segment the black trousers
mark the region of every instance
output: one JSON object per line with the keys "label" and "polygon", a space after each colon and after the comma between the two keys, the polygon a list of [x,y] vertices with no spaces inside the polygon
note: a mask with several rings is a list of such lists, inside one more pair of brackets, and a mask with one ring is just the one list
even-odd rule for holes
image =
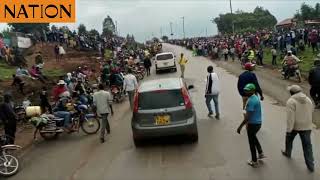
{"label": "black trousers", "polygon": [[310,95],[314,101],[317,106],[320,102],[320,87],[311,86],[310,93]]}
{"label": "black trousers", "polygon": [[42,113],[45,113],[48,109],[49,113],[53,114],[52,113],[52,108],[50,104],[48,103],[50,102],[42,102],[40,105]]}
{"label": "black trousers", "polygon": [[7,142],[5,143],[10,144],[14,144],[15,139],[16,127],[16,121],[11,120],[9,121],[8,122],[4,124],[5,135],[7,136],[6,139],[7,137]]}
{"label": "black trousers", "polygon": [[276,58],[276,56],[272,56],[272,65],[277,65]]}
{"label": "black trousers", "polygon": [[250,148],[251,156],[253,162],[257,162],[257,150],[260,155],[261,153],[262,155],[263,151],[261,147],[260,143],[256,136],[257,132],[260,130],[261,126],[261,124],[248,124],[247,128],[247,132],[249,144]]}

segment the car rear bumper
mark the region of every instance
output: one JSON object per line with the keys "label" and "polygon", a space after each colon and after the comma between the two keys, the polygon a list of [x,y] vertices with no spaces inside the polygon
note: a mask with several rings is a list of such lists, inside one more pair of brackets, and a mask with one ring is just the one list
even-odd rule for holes
{"label": "car rear bumper", "polygon": [[159,126],[145,127],[141,126],[137,123],[132,122],[132,129],[134,138],[143,138],[162,137],[166,136],[183,135],[191,135],[197,133],[197,128],[196,117],[194,116],[191,118],[187,119],[186,123],[172,125],[164,126]]}
{"label": "car rear bumper", "polygon": [[176,65],[172,66],[168,66],[162,67],[156,67],[156,70],[162,70],[175,69],[176,67]]}

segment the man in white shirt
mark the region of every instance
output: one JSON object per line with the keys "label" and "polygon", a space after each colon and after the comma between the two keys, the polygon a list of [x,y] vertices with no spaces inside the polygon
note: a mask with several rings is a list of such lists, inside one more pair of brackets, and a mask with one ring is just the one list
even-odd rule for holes
{"label": "man in white shirt", "polygon": [[301,87],[297,85],[288,86],[288,90],[290,91],[291,96],[287,102],[286,106],[287,114],[287,130],[286,135],[285,150],[281,152],[285,157],[291,158],[292,147],[293,145],[293,141],[296,135],[299,134],[302,144],[304,155],[306,165],[310,172],[314,172],[314,160],[312,148],[311,137],[311,133],[313,125],[312,122],[312,116],[314,107],[310,98],[305,95],[302,91]]}
{"label": "man in white shirt", "polygon": [[111,115],[113,115],[112,102],[112,98],[110,93],[104,90],[104,86],[101,84],[99,84],[99,91],[95,92],[93,95],[93,103],[95,107],[96,113],[101,119],[102,123],[100,139],[101,143],[104,143],[105,130],[107,130],[107,133],[110,134],[110,126],[108,120],[108,116],[111,112]]}
{"label": "man in white shirt", "polygon": [[208,116],[211,116],[213,113],[211,105],[211,101],[213,100],[214,101],[215,109],[216,116],[215,117],[218,121],[220,118],[219,103],[218,98],[220,90],[220,81],[217,74],[214,72],[213,71],[213,67],[211,66],[210,65],[207,69],[208,74],[207,76],[206,93],[205,91],[206,104],[209,112]]}
{"label": "man in white shirt", "polygon": [[124,76],[124,78],[123,89],[128,93],[130,106],[131,110],[133,109],[133,100],[135,91],[138,87],[138,85],[136,77],[132,74],[132,70],[130,69],[128,69],[128,74]]}

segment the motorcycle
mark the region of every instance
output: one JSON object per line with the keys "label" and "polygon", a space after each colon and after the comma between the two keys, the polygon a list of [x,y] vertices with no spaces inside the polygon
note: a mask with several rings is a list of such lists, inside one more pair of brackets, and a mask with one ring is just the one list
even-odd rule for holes
{"label": "motorcycle", "polygon": [[113,97],[113,101],[117,102],[118,103],[124,98],[124,94],[122,88],[118,86],[114,85],[112,85],[111,88],[111,93]]}
{"label": "motorcycle", "polygon": [[21,149],[21,147],[17,145],[12,144],[8,145],[7,142],[7,138],[5,135],[0,137],[1,146],[0,147],[0,175],[2,176],[6,176],[6,177],[15,175],[18,172],[19,168],[19,162],[17,158],[13,155],[8,153],[10,151],[14,151],[20,149]]}
{"label": "motorcycle", "polygon": [[299,66],[300,65],[295,65],[288,67],[289,66],[284,66],[282,71],[282,75],[284,79],[290,79],[290,77],[296,77],[299,83],[302,82],[301,76],[301,72]]}
{"label": "motorcycle", "polygon": [[[76,111],[71,113],[71,128],[75,130],[76,131],[71,131],[70,133],[74,132],[78,132],[79,133],[80,128],[87,134],[95,134],[99,131],[100,127],[100,121],[96,117],[94,114],[88,114],[88,106],[86,105],[78,104],[74,104],[73,107]],[[34,133],[34,139],[36,139],[36,135],[38,131],[42,137],[46,140],[49,140],[57,138],[60,134],[64,132],[63,125],[64,120],[63,118],[59,118],[52,115],[43,115],[40,117],[35,117],[30,120],[32,124],[36,127],[36,129]]]}

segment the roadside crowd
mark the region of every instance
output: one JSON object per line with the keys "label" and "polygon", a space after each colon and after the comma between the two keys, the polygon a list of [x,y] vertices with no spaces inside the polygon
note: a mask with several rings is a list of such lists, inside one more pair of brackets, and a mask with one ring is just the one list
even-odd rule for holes
{"label": "roadside crowd", "polygon": [[177,40],[169,40],[170,43],[186,47],[188,49],[193,50],[193,54],[196,56],[207,56],[213,59],[220,59],[224,58],[225,60],[238,58],[240,60],[243,53],[247,51],[253,51],[252,55],[258,65],[264,65],[264,59],[265,47],[269,47],[273,58],[272,65],[277,65],[277,59],[282,59],[290,49],[294,55],[298,55],[308,47],[312,48],[313,53],[319,52],[320,46],[320,29],[315,27],[311,27],[309,28],[299,29],[295,28],[289,29],[284,29],[276,31],[265,30],[261,30],[254,33],[247,33],[231,35],[208,37],[203,37]]}

